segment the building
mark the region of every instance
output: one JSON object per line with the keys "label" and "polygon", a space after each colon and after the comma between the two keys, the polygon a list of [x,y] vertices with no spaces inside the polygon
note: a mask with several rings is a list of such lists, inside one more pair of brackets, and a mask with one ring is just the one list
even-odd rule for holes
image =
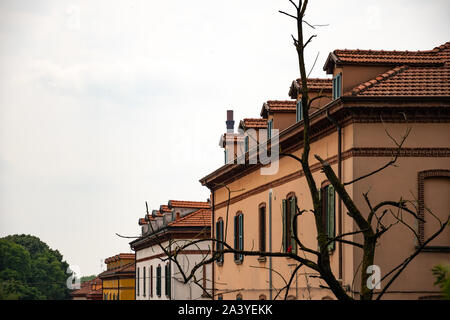
{"label": "building", "polygon": [[[336,50],[329,54],[323,69],[332,79],[307,79],[310,97],[328,95],[315,100],[311,112],[311,167],[316,184],[321,188],[329,236],[355,231],[353,219],[346,215],[344,206],[321,171],[321,164],[312,156],[316,154],[328,162],[343,181],[348,182],[382,166],[390,160],[398,148],[389,136],[400,140],[407,130],[412,129],[402,148],[395,166],[390,166],[378,173],[348,186],[347,190],[358,207],[366,209],[367,205],[362,194],[368,192],[372,203],[388,200],[412,199],[417,201],[420,216],[425,217],[427,208],[444,221],[450,211],[450,124],[450,42],[427,51]],[[219,239],[229,239],[228,243],[238,249],[275,252],[296,251],[302,256],[312,258],[310,254],[300,250],[290,241],[293,228],[290,217],[295,204],[306,210],[313,208],[305,177],[298,162],[284,155],[270,164],[249,164],[249,149],[245,148],[245,164],[233,164],[233,159],[199,181],[210,189],[212,202],[212,233]],[[282,288],[297,265],[293,259],[226,254],[213,265],[214,285],[214,296],[220,299],[271,299]],[[435,239],[409,265],[389,290],[383,299],[423,299],[439,295],[439,288],[433,286],[434,279],[430,269],[435,265],[450,262],[450,228]],[[293,80],[289,93],[292,100],[266,102],[263,106],[258,124],[267,122],[267,129],[279,129],[278,144],[281,152],[301,156],[302,150],[303,121],[301,113],[301,81]],[[439,226],[435,219],[427,215],[425,224],[409,215],[405,221],[412,225],[419,239],[402,223],[383,235],[376,250],[375,263],[380,267],[381,277],[413,253],[419,243],[431,235]],[[351,296],[357,298],[361,280],[359,268],[362,251],[357,247],[339,244],[330,245],[332,270]],[[288,299],[330,299],[334,296],[317,277],[316,272],[303,266],[295,276]],[[297,222],[297,234],[306,247],[317,248],[315,224],[312,214],[304,214]],[[227,116],[227,134],[233,135],[235,150],[238,140],[232,126],[233,119]],[[276,169],[274,174],[261,174],[260,169],[275,165]],[[273,138],[269,130],[264,135],[259,134],[259,143]],[[358,234],[345,238],[351,241],[360,241]],[[239,127],[245,131],[247,119]],[[389,217],[389,223],[396,223],[395,217]]]}
{"label": "building", "polygon": [[105,263],[107,266],[107,270],[98,275],[102,281],[103,289],[103,300],[134,300],[135,294],[135,255],[132,253],[121,253],[105,259]]}
{"label": "building", "polygon": [[84,282],[80,284],[80,289],[71,292],[71,296],[73,300],[102,300],[103,295],[102,294],[102,283],[101,278],[97,277],[95,278]]}
{"label": "building", "polygon": [[[192,279],[185,285],[180,269],[188,276],[193,266],[210,256],[209,242],[189,245],[193,240],[211,238],[211,211],[209,202],[202,202],[170,200],[167,205],[161,205],[159,210],[155,210],[144,218],[139,219],[139,224],[143,228],[141,237],[131,242],[130,247],[136,252],[136,300],[185,300],[208,299],[212,284],[211,265],[206,265],[198,269],[195,274],[197,282]],[[163,248],[168,251],[172,252],[185,245],[187,246],[178,252],[177,259],[179,266],[169,259]]]}

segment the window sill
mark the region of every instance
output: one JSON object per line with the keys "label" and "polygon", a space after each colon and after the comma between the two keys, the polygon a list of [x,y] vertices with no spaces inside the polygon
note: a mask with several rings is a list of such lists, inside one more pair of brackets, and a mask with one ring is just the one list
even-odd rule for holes
{"label": "window sill", "polygon": [[267,260],[265,256],[260,256],[256,259],[258,259],[258,261],[262,263],[262,262],[266,262],[266,260]]}

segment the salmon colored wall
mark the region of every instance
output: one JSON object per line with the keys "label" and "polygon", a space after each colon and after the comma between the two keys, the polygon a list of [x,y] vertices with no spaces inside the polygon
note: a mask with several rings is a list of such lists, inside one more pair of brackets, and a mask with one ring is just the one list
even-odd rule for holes
{"label": "salmon colored wall", "polygon": [[[268,271],[260,267],[269,268],[269,258],[262,262],[258,260],[258,256],[245,256],[242,265],[235,264],[233,254],[227,254],[223,266],[215,266],[216,289],[234,292],[224,295],[224,299],[235,299],[238,291],[243,295],[243,299],[257,299],[261,293],[269,297],[268,284]],[[230,205],[229,210],[227,240],[229,244],[233,246],[234,231],[233,226],[233,216],[239,211],[244,212],[244,250],[258,250],[258,206],[264,201],[268,207],[268,188],[257,194]],[[282,218],[281,203],[288,193],[295,192],[301,209],[311,209],[312,205],[307,184],[303,177],[273,188],[272,213],[272,234],[273,240],[271,249],[275,252],[281,252]],[[233,192],[232,197],[237,196],[254,188],[299,170],[299,164],[294,159],[283,157],[280,161],[279,172],[274,175],[262,176],[258,170],[228,185]],[[319,281],[315,278],[308,278],[311,294],[308,293],[304,272],[310,273],[315,271],[302,267],[289,294],[302,299],[312,298],[319,299],[326,295],[331,295],[327,290],[319,289]],[[317,245],[315,238],[315,223],[311,213],[302,215],[298,222],[299,237],[306,246],[316,249]],[[318,154],[324,159],[337,155],[337,134],[335,132],[311,145],[311,155]],[[287,280],[295,265],[296,261],[288,258],[272,258],[273,269],[282,274]],[[343,129],[343,148],[350,148],[352,144],[353,131],[350,125]],[[228,192],[224,189],[218,189],[215,194],[215,204],[228,200]],[[351,180],[351,163],[352,159],[348,159],[343,162],[343,177]],[[284,286],[284,282],[278,274],[273,273],[273,285],[278,289]],[[226,207],[215,210],[215,221],[220,217],[226,221]],[[316,171],[313,175],[320,188],[320,183],[326,179],[323,173]],[[337,273],[338,263],[336,249],[331,258],[332,267]],[[267,206],[266,217],[266,225],[268,233],[269,210]],[[353,227],[351,222],[343,228],[349,230]],[[312,158],[310,163],[314,164],[318,161]],[[269,248],[267,234],[266,239],[266,247]],[[301,149],[293,154],[300,155]],[[244,288],[251,288],[251,290],[238,290]],[[337,171],[337,165],[332,166]]]}
{"label": "salmon colored wall", "polygon": [[[398,167],[391,167],[360,182],[347,186],[347,190],[363,213],[367,215],[367,206],[361,194],[370,190],[369,196],[373,204],[383,200],[418,199],[418,172],[431,169],[450,169],[450,161],[444,157],[401,157],[398,161]],[[354,123],[343,128],[343,151],[356,147],[394,147],[393,143],[386,135],[385,128],[395,137],[400,137],[408,126],[413,128],[404,147],[450,147],[449,135],[450,128],[449,124],[423,124],[419,123],[405,124],[368,124]],[[239,289],[245,288],[251,290],[242,290],[243,299],[257,299],[261,293],[269,297],[268,284],[268,271],[257,267],[268,267],[268,257],[265,262],[259,262],[257,257],[246,256],[242,265],[237,265],[233,260],[233,255],[227,255],[223,266],[215,266],[216,289],[238,290],[224,295],[224,299],[234,299]],[[411,263],[386,295],[385,299],[415,299],[421,296],[438,294],[438,288],[433,286],[434,279],[430,268],[439,263],[450,262],[450,253],[423,252]],[[375,263],[381,267],[382,276],[414,250],[416,243],[412,234],[404,226],[396,225],[396,229],[385,234],[376,250],[376,258]],[[258,223],[257,208],[262,201],[268,204],[268,188],[256,194],[230,205],[227,240],[233,245],[233,217],[240,209],[244,214],[244,250],[258,249]],[[304,177],[273,187],[272,246],[274,252],[281,251],[281,201],[290,192],[295,192],[301,209],[310,209],[312,205]],[[295,160],[283,157],[280,161],[279,171],[276,175],[264,176],[257,170],[229,184],[233,197],[299,170],[299,165]],[[354,157],[343,160],[343,181],[349,181],[385,164],[392,157]],[[351,286],[354,280],[355,298],[360,288],[360,273],[361,249],[343,245],[343,284]],[[427,180],[425,184],[427,203],[431,203],[434,210],[450,212],[448,197],[441,201],[442,194],[448,193],[450,186],[447,179],[443,181]],[[317,163],[313,155],[318,154],[325,159],[336,155],[337,147],[337,134],[333,133],[311,144],[311,164]],[[309,247],[316,249],[315,224],[311,214],[304,214],[300,219],[298,227],[300,239]],[[273,258],[273,269],[288,277],[295,261],[285,258]],[[297,278],[298,290],[292,289],[290,294],[302,298],[308,297],[304,272],[314,272],[303,267]],[[334,296],[325,290],[317,288],[319,279],[309,279],[309,284],[312,298],[319,299],[326,295]],[[352,219],[346,215],[343,208],[343,232],[353,231],[355,227]],[[224,188],[215,192],[215,204],[228,200],[228,193]],[[338,256],[337,249],[331,256],[332,268],[337,276]],[[312,174],[319,185],[326,177],[319,170]],[[273,280],[275,288],[282,288],[284,282],[274,273]],[[226,207],[216,209],[215,220],[219,217],[225,219]],[[447,232],[438,239],[437,243],[450,245]],[[361,241],[360,237],[354,236],[347,240]],[[418,224],[412,219],[405,218],[413,226]],[[301,149],[293,153],[300,156]],[[332,166],[337,173],[337,164]]]}
{"label": "salmon colored wall", "polygon": [[394,67],[378,66],[356,66],[346,65],[346,66],[335,68],[333,74],[334,76],[339,73],[342,73],[342,87],[343,91],[342,94],[352,89],[356,86],[369,80],[373,79],[377,76],[393,68]]}

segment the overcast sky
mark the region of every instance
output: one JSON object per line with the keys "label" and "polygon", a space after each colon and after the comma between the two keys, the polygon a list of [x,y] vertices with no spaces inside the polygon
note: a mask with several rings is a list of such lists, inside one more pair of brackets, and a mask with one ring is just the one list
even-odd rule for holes
{"label": "overcast sky", "polygon": [[[299,75],[296,54],[290,35],[296,31],[294,20],[280,14],[278,10],[293,10],[288,0],[97,1],[37,1],[1,0],[0,9],[0,236],[19,233],[35,235],[62,253],[69,264],[78,265],[83,275],[100,273],[100,260],[120,252],[130,252],[129,240],[117,237],[115,233],[131,236],[139,234],[138,218],[145,215],[145,200],[154,209],[172,199],[206,201],[210,192],[197,181],[223,164],[223,152],[218,145],[220,134],[225,131],[226,109],[234,109],[236,122],[245,117],[258,117],[263,102],[272,99],[288,99],[289,83]],[[449,1],[330,1],[311,1],[307,13],[308,23],[330,25],[313,31],[318,35],[308,47],[308,67],[319,56],[311,77],[325,77],[322,67],[329,52],[335,49],[429,50],[449,40]]]}

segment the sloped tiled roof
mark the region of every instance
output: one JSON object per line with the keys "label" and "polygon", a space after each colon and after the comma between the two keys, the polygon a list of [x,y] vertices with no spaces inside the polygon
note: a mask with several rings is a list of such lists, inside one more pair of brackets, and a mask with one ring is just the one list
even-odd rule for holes
{"label": "sloped tiled roof", "polygon": [[283,112],[285,113],[296,112],[296,101],[294,100],[269,100],[263,104],[260,115],[264,118],[266,118],[268,113],[271,112]]}
{"label": "sloped tiled roof", "polygon": [[172,211],[169,207],[168,205],[161,205],[160,208],[160,212],[165,213],[172,212]]}
{"label": "sloped tiled roof", "polygon": [[243,129],[248,129],[252,128],[255,129],[262,128],[266,128],[267,126],[267,119],[255,118],[244,118],[244,119],[240,121],[239,127]]}
{"label": "sloped tiled roof", "polygon": [[133,253],[121,253],[114,256],[108,257],[109,258],[105,259],[105,263],[107,264],[111,262],[113,262],[124,259],[133,259],[135,258],[135,254]]}
{"label": "sloped tiled roof", "polygon": [[344,96],[450,96],[450,42],[447,43],[430,51],[434,55],[443,63],[441,65],[433,66],[400,65],[370,80],[360,84],[344,94]]}
{"label": "sloped tiled roof", "polygon": [[200,209],[198,210],[193,212],[168,224],[168,226],[173,227],[206,227],[211,225],[211,217],[212,211],[209,209]]}
{"label": "sloped tiled roof", "polygon": [[422,51],[393,51],[377,50],[343,49],[335,50],[328,56],[323,69],[329,73],[331,73],[331,66],[333,63],[342,65],[351,64],[382,65],[393,66],[398,65],[421,66],[438,66],[443,64],[448,56],[448,48],[450,45],[450,41],[432,50]]}
{"label": "sloped tiled roof", "polygon": [[169,200],[168,205],[169,208],[175,208],[173,207],[182,208],[199,208],[197,209],[204,208],[210,208],[210,203],[208,202],[191,201],[173,200]]}
{"label": "sloped tiled roof", "polygon": [[[308,91],[313,92],[330,92],[332,89],[332,79],[324,78],[308,78],[307,81]],[[289,96],[293,99],[297,98],[302,87],[301,83],[301,79],[299,78],[292,82],[289,92]]]}
{"label": "sloped tiled roof", "polygon": [[135,264],[133,261],[122,266],[108,270],[105,271],[99,274],[99,277],[102,278],[109,276],[112,276],[116,274],[121,274],[125,273],[130,274],[135,272]]}

